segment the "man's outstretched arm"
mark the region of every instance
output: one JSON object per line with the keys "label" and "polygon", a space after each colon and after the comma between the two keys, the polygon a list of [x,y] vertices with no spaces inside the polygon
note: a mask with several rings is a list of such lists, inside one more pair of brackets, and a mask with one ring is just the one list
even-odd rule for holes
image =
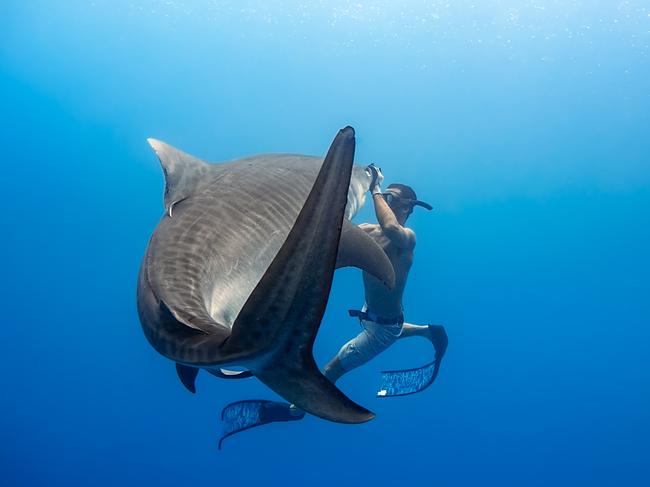
{"label": "man's outstretched arm", "polygon": [[373,194],[373,201],[376,215],[378,222],[386,236],[395,244],[400,248],[411,249],[415,247],[415,233],[410,229],[400,225],[391,209],[380,192]]}
{"label": "man's outstretched arm", "polygon": [[416,243],[415,234],[412,230],[403,226],[399,223],[392,210],[384,198],[382,194],[380,185],[383,180],[383,176],[380,169],[371,164],[368,169],[373,175],[373,181],[369,190],[371,192],[376,216],[379,224],[387,237],[396,245],[401,248],[409,249],[413,249]]}

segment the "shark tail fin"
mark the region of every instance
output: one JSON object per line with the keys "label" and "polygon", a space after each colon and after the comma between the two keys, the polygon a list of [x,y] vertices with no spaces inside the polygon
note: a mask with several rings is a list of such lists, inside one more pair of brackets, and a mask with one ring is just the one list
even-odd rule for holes
{"label": "shark tail fin", "polygon": [[263,369],[255,371],[255,376],[266,385],[285,399],[299,408],[321,418],[340,423],[361,423],[369,421],[375,417],[373,413],[352,401],[320,372],[310,353],[302,363],[297,363],[291,354],[279,354],[273,359],[266,363]]}
{"label": "shark tail fin", "polygon": [[230,355],[233,364],[239,359],[258,378],[285,399],[310,413],[329,420],[348,423],[358,423],[372,419],[373,414],[351,401],[319,372],[312,354],[313,346],[326,306],[332,282],[347,199],[355,147],[354,130],[349,126],[339,132],[329,150],[310,193],[284,243],[242,308],[233,325],[231,335],[223,345],[223,352]]}

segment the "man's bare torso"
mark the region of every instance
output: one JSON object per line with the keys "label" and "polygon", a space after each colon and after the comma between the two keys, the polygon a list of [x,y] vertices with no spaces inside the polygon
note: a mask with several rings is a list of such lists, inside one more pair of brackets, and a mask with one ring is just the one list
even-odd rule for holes
{"label": "man's bare torso", "polygon": [[380,225],[376,224],[362,224],[358,226],[367,233],[385,252],[394,267],[396,276],[395,287],[390,291],[378,279],[363,271],[363,276],[366,302],[370,311],[383,317],[392,317],[399,316],[402,312],[402,298],[407,279],[413,260],[413,249],[401,248],[393,243],[384,233]]}

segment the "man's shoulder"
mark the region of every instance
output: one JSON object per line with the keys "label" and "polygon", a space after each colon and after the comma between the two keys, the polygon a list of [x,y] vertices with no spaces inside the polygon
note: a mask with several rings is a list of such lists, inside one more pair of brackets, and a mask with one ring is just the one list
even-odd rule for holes
{"label": "man's shoulder", "polygon": [[398,229],[391,233],[386,235],[391,241],[395,245],[400,248],[404,249],[411,250],[415,247],[416,243],[416,235],[414,231],[410,228],[403,225],[398,225]]}

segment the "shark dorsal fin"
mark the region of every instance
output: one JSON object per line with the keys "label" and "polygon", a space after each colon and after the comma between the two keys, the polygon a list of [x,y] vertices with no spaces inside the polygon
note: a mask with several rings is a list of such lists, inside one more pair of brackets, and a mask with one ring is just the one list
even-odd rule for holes
{"label": "shark dorsal fin", "polygon": [[161,141],[151,138],[147,140],[155,152],[161,164],[164,173],[165,183],[164,204],[166,213],[171,217],[173,205],[178,202],[190,196],[195,190],[198,184],[209,169],[210,165],[195,157],[181,151]]}

